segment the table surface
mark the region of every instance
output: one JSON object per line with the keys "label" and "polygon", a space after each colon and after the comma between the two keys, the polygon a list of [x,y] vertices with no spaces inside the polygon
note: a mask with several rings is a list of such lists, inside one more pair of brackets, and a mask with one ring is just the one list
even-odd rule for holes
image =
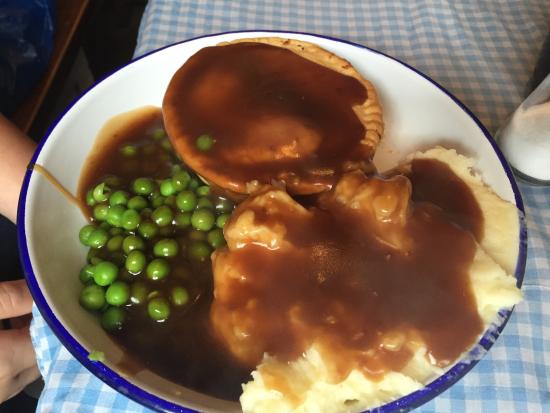
{"label": "table surface", "polygon": [[[140,55],[168,44],[206,34],[234,30],[269,29],[310,32],[350,40],[382,51],[414,66],[444,86],[465,103],[493,134],[528,93],[530,78],[550,27],[550,6],[543,1],[475,1],[429,0],[409,2],[283,0],[278,2],[250,1],[150,0],[142,19],[135,55]],[[473,370],[448,390],[430,402],[418,408],[417,412],[550,412],[550,248],[550,188],[532,186],[519,182],[525,205],[528,230],[528,257],[523,287],[524,299],[515,309],[505,330],[491,350]],[[143,412],[148,410],[112,390],[81,366],[58,341],[35,307],[31,331],[40,368],[46,383],[37,412]]]}

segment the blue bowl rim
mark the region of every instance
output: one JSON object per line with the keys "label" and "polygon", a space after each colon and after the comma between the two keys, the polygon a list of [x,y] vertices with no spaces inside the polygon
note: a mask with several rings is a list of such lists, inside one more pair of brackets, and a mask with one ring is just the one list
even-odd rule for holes
{"label": "blue bowl rim", "polygon": [[[97,377],[117,391],[143,405],[158,411],[185,413],[195,413],[196,411],[179,405],[159,397],[142,389],[128,381],[101,362],[88,360],[89,352],[67,331],[52,311],[40,289],[31,263],[26,241],[25,217],[28,188],[33,170],[30,166],[26,172],[21,190],[17,214],[19,251],[25,277],[30,291],[39,310],[49,326],[60,341],[78,361]],[[82,97],[106,79],[135,62],[168,48],[195,40],[228,34],[249,33],[266,33],[280,35],[288,34],[295,35],[305,35],[346,44],[375,53],[397,62],[425,79],[454,101],[476,124],[492,147],[505,171],[513,191],[517,208],[520,212],[520,237],[518,258],[514,276],[517,280],[518,288],[522,284],[525,270],[527,254],[527,227],[524,219],[525,213],[523,201],[511,169],[493,138],[481,122],[460,100],[430,77],[408,64],[381,51],[353,42],[333,37],[306,32],[256,29],[228,31],[200,36],[173,43],[147,53],[132,60],[128,63],[98,80],[71,102],[51,126],[39,143],[30,163],[32,166],[37,160],[43,147],[57,125],[66,114]],[[445,391],[474,367],[481,358],[476,356],[472,361],[460,361],[448,371],[421,389],[381,406],[365,412],[389,413],[396,411],[405,412],[420,406]],[[478,343],[485,351],[481,357],[488,351],[504,328],[513,310],[500,310],[501,323],[493,330],[489,328]]]}

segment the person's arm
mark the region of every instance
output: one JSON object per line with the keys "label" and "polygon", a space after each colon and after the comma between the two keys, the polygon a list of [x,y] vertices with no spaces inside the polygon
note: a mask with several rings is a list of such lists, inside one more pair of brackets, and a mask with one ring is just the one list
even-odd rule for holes
{"label": "person's arm", "polygon": [[[21,325],[17,319],[12,319],[12,329],[3,329],[3,320],[23,316],[31,312],[32,298],[24,280],[0,282],[0,404],[20,392],[25,386],[39,377],[39,373],[29,331],[28,325]],[[15,223],[19,195],[25,171],[35,148],[35,144],[4,117],[0,113],[0,189],[0,213]]]}
{"label": "person's arm", "polygon": [[37,365],[36,357],[30,336],[28,325],[17,328],[3,330],[1,320],[25,315],[31,312],[32,304],[32,298],[28,290],[25,280],[0,282],[0,404],[4,401],[19,393],[26,385],[37,379],[40,375]]}
{"label": "person's arm", "polygon": [[0,214],[6,217],[15,223],[19,195],[26,168],[31,158],[35,148],[35,143],[25,135],[3,116],[0,113],[0,189]]}

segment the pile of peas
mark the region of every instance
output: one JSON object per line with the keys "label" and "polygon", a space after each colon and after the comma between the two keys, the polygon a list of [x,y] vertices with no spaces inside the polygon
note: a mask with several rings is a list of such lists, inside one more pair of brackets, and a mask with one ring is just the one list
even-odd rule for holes
{"label": "pile of peas", "polygon": [[[83,226],[79,233],[80,243],[89,248],[87,263],[80,271],[79,278],[83,285],[80,295],[80,305],[90,311],[100,314],[102,327],[108,331],[114,331],[122,328],[128,306],[146,306],[147,313],[154,320],[160,322],[167,320],[173,307],[183,307],[191,304],[190,292],[182,285],[174,285],[168,294],[160,289],[150,288],[151,284],[161,285],[183,261],[203,262],[209,260],[212,251],[225,245],[223,228],[235,206],[230,200],[213,195],[209,186],[202,183],[200,179],[181,165],[174,165],[172,175],[165,179],[157,180],[147,177],[139,177],[126,184],[119,178],[110,176],[87,191],[86,202],[91,209],[93,223]],[[119,149],[124,156],[133,157],[135,147],[126,144]],[[165,133],[162,129],[154,133],[160,136]]]}

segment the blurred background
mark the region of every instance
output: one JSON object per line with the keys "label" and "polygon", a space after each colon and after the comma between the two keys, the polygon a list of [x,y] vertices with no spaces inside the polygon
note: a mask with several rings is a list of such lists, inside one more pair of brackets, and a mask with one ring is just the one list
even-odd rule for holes
{"label": "blurred background", "polygon": [[[96,81],[101,79],[131,60],[136,42],[141,17],[147,1],[143,0],[32,0],[0,0],[0,23],[4,23],[0,31],[0,92],[5,99],[8,94],[1,89],[16,75],[21,76],[9,64],[15,60],[13,49],[13,38],[17,36],[14,27],[24,19],[38,18],[21,12],[20,6],[37,4],[46,9],[51,8],[51,19],[54,27],[42,27],[42,33],[51,33],[51,47],[39,73],[24,74],[33,78],[32,82],[27,79],[15,98],[0,106],[0,110],[35,141],[40,141],[50,127],[72,101],[77,98]],[[23,278],[19,262],[15,226],[0,215],[0,280]],[[38,395],[41,384],[36,382],[35,386],[0,405],[0,413],[20,413],[35,412],[36,400],[32,395],[33,391]],[[30,34],[30,43],[38,43],[37,48],[46,46],[39,44],[45,39],[33,39]],[[28,26],[37,25],[31,20]],[[22,33],[28,34],[29,26]]]}

